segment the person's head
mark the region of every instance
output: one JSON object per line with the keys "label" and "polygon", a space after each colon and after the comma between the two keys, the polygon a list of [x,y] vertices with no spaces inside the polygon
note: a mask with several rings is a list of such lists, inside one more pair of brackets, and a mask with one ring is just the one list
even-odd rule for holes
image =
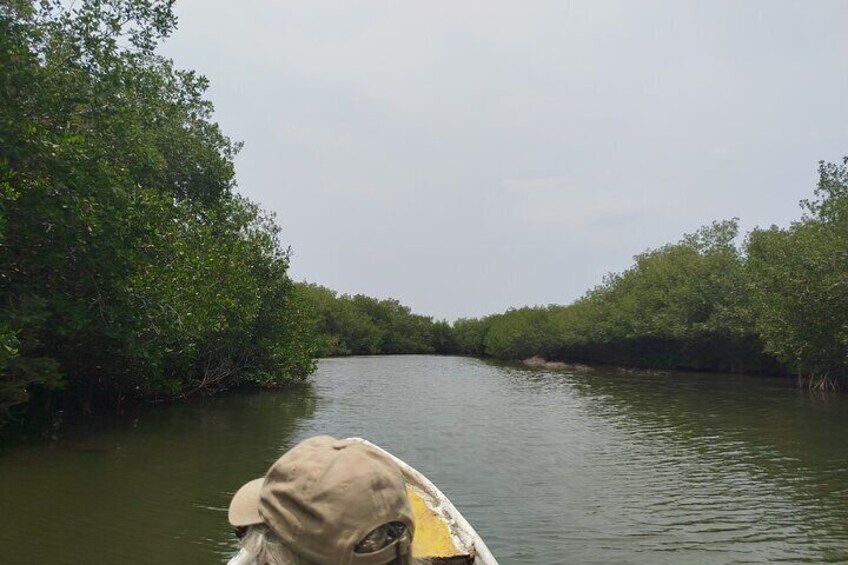
{"label": "person's head", "polygon": [[415,525],[401,470],[389,456],[359,441],[337,440],[326,435],[304,440],[277,460],[263,477],[243,485],[232,499],[229,510],[229,523],[244,533],[242,547],[258,563],[281,563],[331,565],[384,565],[390,563],[409,564]]}

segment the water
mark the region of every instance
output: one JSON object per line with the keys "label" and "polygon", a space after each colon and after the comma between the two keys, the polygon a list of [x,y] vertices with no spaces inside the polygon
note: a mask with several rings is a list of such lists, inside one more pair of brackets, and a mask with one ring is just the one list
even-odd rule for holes
{"label": "water", "polygon": [[404,356],[322,360],[311,385],[291,391],[235,394],[207,401],[161,407],[107,431],[70,433],[50,444],[22,446],[0,455],[0,551],[4,563],[222,563],[234,543],[225,519],[229,495],[244,482],[260,475],[285,448],[316,433],[365,437],[399,455],[438,484],[477,529],[502,564],[611,563],[848,562],[848,396],[822,396],[797,390],[780,380],[728,375],[627,373],[611,369],[582,374],[498,366],[467,358]]}

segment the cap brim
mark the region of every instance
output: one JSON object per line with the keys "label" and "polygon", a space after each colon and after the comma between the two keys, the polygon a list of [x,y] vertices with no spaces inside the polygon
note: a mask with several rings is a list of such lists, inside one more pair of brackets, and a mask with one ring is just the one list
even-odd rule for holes
{"label": "cap brim", "polygon": [[260,494],[261,489],[264,483],[265,478],[258,478],[243,485],[235,494],[230,503],[228,513],[228,519],[230,524],[235,527],[243,527],[261,523],[262,519],[258,511]]}

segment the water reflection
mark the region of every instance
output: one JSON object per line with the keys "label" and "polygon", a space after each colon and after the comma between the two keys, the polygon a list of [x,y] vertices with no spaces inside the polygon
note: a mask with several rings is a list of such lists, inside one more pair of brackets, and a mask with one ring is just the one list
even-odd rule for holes
{"label": "water reflection", "polygon": [[369,438],[407,460],[437,483],[481,533],[502,563],[524,565],[560,563],[794,562],[848,559],[848,444],[842,438],[848,419],[848,396],[818,397],[769,379],[720,375],[622,373],[609,368],[582,375],[489,364],[474,359],[420,356],[335,359],[322,361],[310,387],[277,393],[241,394],[151,411],[137,422],[43,446],[22,447],[0,457],[0,554],[23,563],[220,563],[232,544],[224,514],[230,493],[249,478],[261,475],[278,454],[301,438],[318,433]]}
{"label": "water reflection", "polygon": [[[583,417],[624,437],[594,452],[593,469],[604,469],[607,485],[621,486],[610,495],[620,500],[622,513],[641,516],[636,528],[627,535],[639,537],[661,534],[672,542],[666,550],[676,552],[716,545],[715,551],[729,551],[739,559],[809,561],[848,559],[848,451],[844,437],[844,423],[848,421],[848,403],[845,398],[795,389],[782,380],[732,375],[629,372],[605,368],[586,375],[514,368],[501,368],[518,391],[530,388],[548,392],[565,387],[583,400]],[[645,503],[646,489],[653,502]]]}
{"label": "water reflection", "polygon": [[73,433],[56,444],[16,448],[0,459],[0,553],[8,563],[218,563],[231,550],[232,541],[225,514],[230,494],[249,478],[261,476],[270,464],[286,447],[300,420],[313,414],[314,398],[309,386],[285,392],[241,393],[204,401],[171,405],[146,412],[136,420],[96,434]]}

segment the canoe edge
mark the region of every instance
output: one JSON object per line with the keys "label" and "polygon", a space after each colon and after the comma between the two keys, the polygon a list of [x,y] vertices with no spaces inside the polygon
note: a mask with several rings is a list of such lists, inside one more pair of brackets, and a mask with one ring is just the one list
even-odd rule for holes
{"label": "canoe edge", "polygon": [[449,525],[454,526],[449,528],[459,548],[467,550],[475,559],[475,565],[498,565],[497,561],[489,550],[485,543],[476,531],[445,495],[424,475],[398,457],[363,438],[354,437],[348,439],[367,445],[388,455],[397,463],[412,486],[425,493],[432,500],[428,501],[434,503],[433,510],[446,519]]}

